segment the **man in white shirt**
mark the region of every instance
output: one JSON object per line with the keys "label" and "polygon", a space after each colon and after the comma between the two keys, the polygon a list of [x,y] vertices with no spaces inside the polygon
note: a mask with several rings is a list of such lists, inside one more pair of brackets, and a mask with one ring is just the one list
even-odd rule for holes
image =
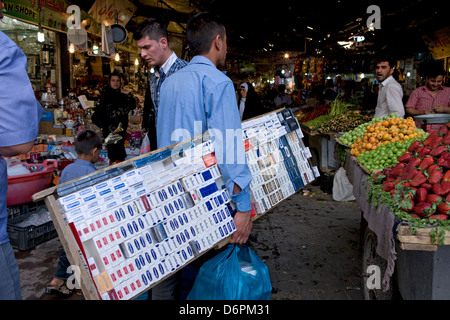
{"label": "man in white shirt", "polygon": [[395,66],[393,61],[386,58],[382,58],[378,60],[376,67],[376,78],[380,84],[379,85],[378,101],[375,110],[374,118],[381,118],[384,116],[394,113],[400,117],[404,117],[405,113],[405,110],[402,99],[403,95],[403,90],[400,84],[394,79],[393,75]]}

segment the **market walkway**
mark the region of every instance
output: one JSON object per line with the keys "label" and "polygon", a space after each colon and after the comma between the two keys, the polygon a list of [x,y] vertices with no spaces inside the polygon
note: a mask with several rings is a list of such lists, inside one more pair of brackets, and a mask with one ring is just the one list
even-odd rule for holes
{"label": "market walkway", "polygon": [[[268,266],[273,289],[272,300],[362,300],[359,239],[360,211],[357,202],[334,202],[330,194],[323,193],[318,186],[307,186],[313,196],[304,196],[302,190],[281,203],[266,215],[254,222],[254,231],[257,235],[257,240],[251,243],[252,247]],[[42,293],[53,276],[62,247],[59,240],[55,238],[27,251],[15,251],[20,270],[23,299],[28,300],[50,299]],[[79,291],[69,299],[73,300],[85,299]]]}

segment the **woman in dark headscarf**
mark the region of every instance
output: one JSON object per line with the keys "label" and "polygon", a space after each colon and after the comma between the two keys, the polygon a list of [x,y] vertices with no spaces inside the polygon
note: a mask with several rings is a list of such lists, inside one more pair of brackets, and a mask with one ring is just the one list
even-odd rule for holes
{"label": "woman in dark headscarf", "polygon": [[111,164],[124,161],[126,157],[126,153],[124,143],[128,125],[128,112],[136,107],[136,102],[133,96],[126,90],[122,88],[121,78],[119,73],[115,72],[110,75],[109,84],[104,90],[101,95],[94,113],[92,117],[92,122],[102,129],[103,138],[107,138],[110,133],[115,132],[120,124],[123,130],[118,132],[117,132],[122,138],[114,143],[107,143],[108,155]]}
{"label": "woman in dark headscarf", "polygon": [[238,93],[238,109],[240,113],[241,121],[263,114],[264,112],[263,106],[259,97],[255,91],[251,83],[245,82],[240,85]]}

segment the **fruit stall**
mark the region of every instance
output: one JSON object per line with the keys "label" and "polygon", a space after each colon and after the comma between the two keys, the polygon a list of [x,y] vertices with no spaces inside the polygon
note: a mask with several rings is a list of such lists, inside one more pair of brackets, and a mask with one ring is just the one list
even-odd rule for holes
{"label": "fruit stall", "polygon": [[369,121],[372,117],[363,114],[358,110],[352,110],[356,108],[352,104],[344,102],[338,99],[328,104],[321,105],[307,112],[299,112],[295,114],[298,121],[304,134],[304,142],[309,148],[313,165],[318,167],[321,173],[322,184],[321,188],[324,192],[331,193],[334,173],[342,164],[345,157],[345,149],[336,143],[336,139],[345,133],[354,129],[358,126]]}
{"label": "fruit stall", "polygon": [[363,292],[365,299],[386,299],[401,298],[409,300],[429,299],[436,300],[450,298],[450,277],[447,270],[450,260],[450,228],[449,224],[450,204],[450,137],[449,128],[445,123],[436,130],[427,132],[415,126],[412,118],[403,119],[392,116],[374,120],[340,137],[337,142],[348,147],[344,169],[353,187],[353,193],[361,208],[361,225]]}

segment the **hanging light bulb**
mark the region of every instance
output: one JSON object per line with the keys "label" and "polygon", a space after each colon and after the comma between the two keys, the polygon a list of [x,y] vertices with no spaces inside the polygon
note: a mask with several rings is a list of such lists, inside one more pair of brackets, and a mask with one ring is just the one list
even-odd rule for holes
{"label": "hanging light bulb", "polygon": [[93,53],[97,55],[99,53],[99,49],[98,45],[95,45],[94,43],[93,48]]}
{"label": "hanging light bulb", "polygon": [[139,61],[138,58],[136,58],[134,63],[137,67],[139,65]]}
{"label": "hanging light bulb", "polygon": [[118,61],[116,62],[120,61],[120,58],[119,53],[116,53],[115,56],[115,61]]}
{"label": "hanging light bulb", "polygon": [[70,43],[69,47],[69,51],[70,53],[74,53],[75,49],[74,44],[72,43]]}
{"label": "hanging light bulb", "polygon": [[37,36],[37,40],[40,44],[41,43],[45,42],[45,34],[42,28],[39,28],[38,31]]}

